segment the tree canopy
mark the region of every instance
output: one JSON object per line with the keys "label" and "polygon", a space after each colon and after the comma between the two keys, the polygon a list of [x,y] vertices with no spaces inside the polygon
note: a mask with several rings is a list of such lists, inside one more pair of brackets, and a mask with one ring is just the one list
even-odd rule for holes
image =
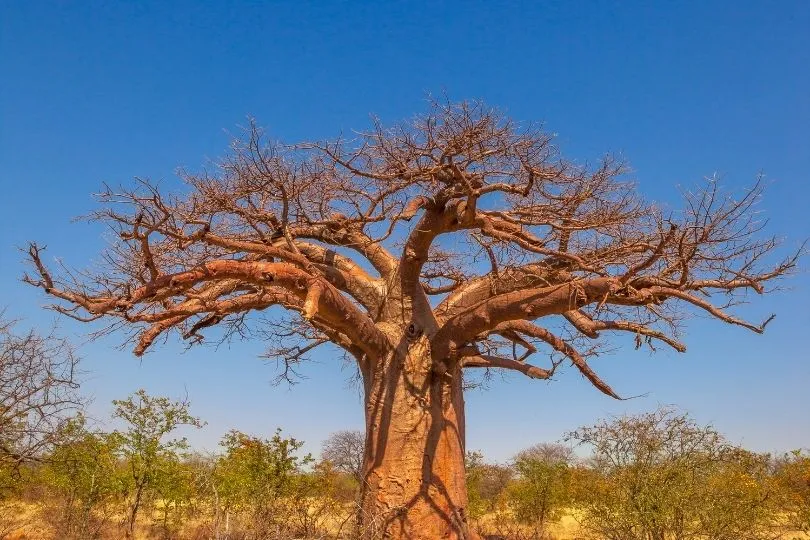
{"label": "tree canopy", "polygon": [[[429,113],[389,128],[376,121],[371,130],[338,140],[290,145],[265,140],[262,130],[252,123],[244,139],[233,141],[230,153],[205,173],[181,173],[189,189],[180,195],[166,195],[149,181],[139,180],[135,188],[105,189],[99,197],[104,206],[91,216],[109,225],[118,237],[102,255],[106,265],[83,272],[52,273],[42,259],[42,248],[32,243],[28,253],[37,273],[24,279],[63,301],[52,308],[80,320],[107,319],[111,329],[128,328],[139,356],[161,336],[174,330],[186,340],[200,341],[206,328],[222,323],[229,332],[245,332],[246,313],[278,305],[292,312],[285,324],[270,329],[271,354],[283,357],[291,369],[317,346],[329,342],[339,345],[366,370],[401,338],[429,337],[434,367],[446,371],[447,364],[516,370],[534,378],[550,378],[562,358],[570,360],[601,392],[617,395],[589,366],[585,358],[597,349],[592,342],[606,333],[627,332],[635,336],[637,346],[659,342],[681,352],[686,348],[677,335],[685,305],[724,321],[760,333],[768,322],[743,321],[729,310],[746,292],[764,293],[776,279],[795,269],[798,253],[774,262],[778,238],[760,235],[765,222],[756,217],[755,206],[764,188],[761,179],[737,198],[724,193],[713,178],[696,191],[685,191],[683,208],[674,211],[643,199],[627,176],[626,164],[609,156],[590,168],[562,158],[541,126],[520,124],[479,103],[433,103]],[[540,367],[528,362],[541,346],[556,354],[549,365]],[[563,317],[559,332],[534,321],[551,315]],[[441,239],[455,233],[454,242]]]}

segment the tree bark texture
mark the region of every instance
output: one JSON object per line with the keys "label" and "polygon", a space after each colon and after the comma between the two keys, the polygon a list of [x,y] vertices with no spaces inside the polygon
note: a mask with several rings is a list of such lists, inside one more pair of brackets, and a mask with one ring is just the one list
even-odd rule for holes
{"label": "tree bark texture", "polygon": [[465,442],[464,405],[460,367],[442,374],[431,368],[432,363],[425,347],[417,346],[408,351],[402,346],[365,377],[366,444],[359,524],[362,538],[455,539],[478,538],[468,529],[467,498],[464,469]]}

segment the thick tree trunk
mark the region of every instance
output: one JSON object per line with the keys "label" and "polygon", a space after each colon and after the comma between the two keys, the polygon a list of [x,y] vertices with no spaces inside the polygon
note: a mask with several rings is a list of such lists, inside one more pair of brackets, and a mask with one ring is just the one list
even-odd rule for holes
{"label": "thick tree trunk", "polygon": [[464,404],[460,369],[456,368],[442,374],[432,371],[427,351],[416,352],[412,347],[409,353],[394,353],[372,373],[365,374],[366,406],[366,440],[359,522],[362,539],[390,538],[427,539],[470,539],[478,537],[469,530],[467,518],[467,497],[464,468]]}

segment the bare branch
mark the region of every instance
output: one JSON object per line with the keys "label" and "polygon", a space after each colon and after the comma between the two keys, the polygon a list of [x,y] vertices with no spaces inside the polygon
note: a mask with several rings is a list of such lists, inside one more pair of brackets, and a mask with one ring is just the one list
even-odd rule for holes
{"label": "bare branch", "polygon": [[621,399],[590,367],[585,359],[573,346],[544,328],[538,326],[526,321],[511,321],[497,326],[494,331],[510,330],[521,333],[525,335],[538,338],[545,342],[555,350],[562,353],[571,360],[574,365],[582,374],[590,382],[598,389],[605,394],[616,399]]}
{"label": "bare branch", "polygon": [[511,359],[498,357],[489,355],[473,356],[465,357],[462,363],[462,367],[491,368],[501,368],[520,372],[529,377],[535,379],[549,379],[553,374],[553,370],[547,370],[522,362]]}
{"label": "bare branch", "polygon": [[650,328],[642,324],[626,321],[615,320],[611,321],[595,320],[578,311],[571,311],[564,314],[565,318],[578,330],[583,334],[591,338],[596,338],[599,336],[598,332],[602,330],[614,330],[625,331],[657,339],[667,344],[679,352],[686,352],[686,345],[661,332]]}

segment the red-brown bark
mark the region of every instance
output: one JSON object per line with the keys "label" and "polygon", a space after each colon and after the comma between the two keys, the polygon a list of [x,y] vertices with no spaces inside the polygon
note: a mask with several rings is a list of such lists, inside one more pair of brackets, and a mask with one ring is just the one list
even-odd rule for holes
{"label": "red-brown bark", "polygon": [[432,362],[422,346],[418,345],[406,353],[402,347],[366,377],[366,442],[359,521],[361,538],[458,539],[476,538],[469,524],[467,510],[467,496],[464,472],[464,402],[460,367],[439,373],[432,369]]}

